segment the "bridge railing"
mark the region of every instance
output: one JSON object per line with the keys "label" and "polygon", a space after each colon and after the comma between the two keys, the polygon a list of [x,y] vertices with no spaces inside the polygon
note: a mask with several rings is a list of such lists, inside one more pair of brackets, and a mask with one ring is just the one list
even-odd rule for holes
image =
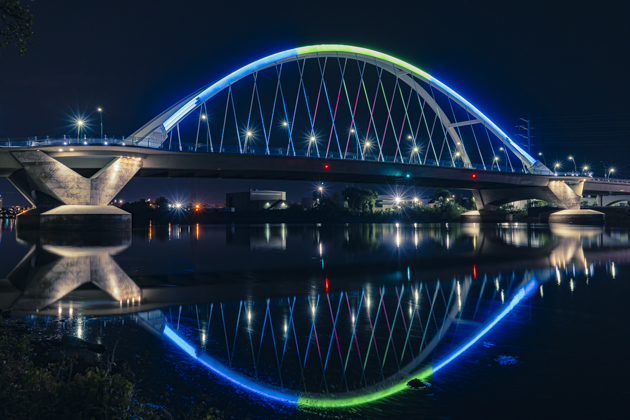
{"label": "bridge railing", "polygon": [[[241,147],[233,145],[229,146],[218,144],[180,142],[176,140],[157,140],[153,139],[125,137],[117,138],[97,138],[84,136],[83,138],[70,137],[58,138],[40,138],[36,137],[10,138],[0,138],[0,148],[17,148],[51,146],[68,147],[79,146],[131,146],[162,150],[189,152],[243,154],[308,157],[332,159],[357,160],[379,162],[401,163],[401,156],[379,155],[378,151],[365,150],[362,155],[355,152],[341,153],[337,151],[329,151],[327,157],[323,150],[317,151],[314,147],[309,150],[271,147],[267,148],[255,145],[249,145]],[[523,168],[515,168],[506,165],[473,163],[464,165],[463,161],[451,161],[426,159],[424,166],[434,166],[464,168],[489,171],[520,173],[527,173]],[[592,178],[593,181],[629,184],[630,180],[603,178]],[[420,165],[421,157],[417,156],[404,156],[405,164]],[[585,175],[575,172],[555,172],[557,176],[583,176]],[[545,175],[550,175],[547,173],[536,171],[530,173]],[[586,175],[592,177],[591,173]]]}

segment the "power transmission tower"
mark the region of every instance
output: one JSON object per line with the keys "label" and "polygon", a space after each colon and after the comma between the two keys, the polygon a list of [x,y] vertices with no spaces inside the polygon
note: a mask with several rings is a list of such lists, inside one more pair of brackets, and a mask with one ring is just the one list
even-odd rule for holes
{"label": "power transmission tower", "polygon": [[527,120],[523,118],[518,118],[526,123],[526,125],[521,125],[515,126],[520,130],[524,130],[527,132],[526,135],[522,133],[517,133],[517,136],[522,137],[522,138],[527,140],[527,150],[528,154],[531,154],[531,133],[530,120]]}

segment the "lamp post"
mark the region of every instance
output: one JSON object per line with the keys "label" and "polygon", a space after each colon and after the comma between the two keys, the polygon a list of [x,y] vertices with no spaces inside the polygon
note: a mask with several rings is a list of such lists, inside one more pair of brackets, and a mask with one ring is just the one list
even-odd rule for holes
{"label": "lamp post", "polygon": [[547,165],[546,160],[542,152],[539,152],[538,155],[542,157],[540,158],[542,158],[545,165],[546,167]]}
{"label": "lamp post", "polygon": [[493,163],[493,168],[495,163],[496,163],[497,169],[499,172],[500,170],[499,165],[498,161],[499,163],[499,158],[498,156],[494,156]]}
{"label": "lamp post", "polygon": [[457,157],[458,159],[461,155],[461,154],[458,150],[455,154],[455,165],[457,168]]}
{"label": "lamp post", "polygon": [[610,168],[608,171],[608,177],[609,181],[612,175],[615,171],[615,169],[614,168]]}
{"label": "lamp post", "polygon": [[[499,150],[504,152],[504,153],[506,157],[506,162],[509,162],[509,159],[506,149],[502,147],[501,146]],[[506,169],[507,171],[507,167],[506,165]],[[511,163],[510,164],[511,166]]]}
{"label": "lamp post", "polygon": [[572,161],[573,161],[574,165],[574,169],[577,174],[577,168],[576,163],[573,156],[568,156],[568,159]]}
{"label": "lamp post", "polygon": [[560,166],[560,163],[555,163],[554,166],[555,175],[557,175],[557,171]]}
{"label": "lamp post", "polygon": [[582,169],[582,173],[586,173],[586,170],[587,172],[589,168],[588,166],[584,166]]}
{"label": "lamp post", "polygon": [[100,107],[96,109],[98,111],[100,115],[101,125],[101,141],[103,138],[103,119],[102,108]]}
{"label": "lamp post", "polygon": [[79,119],[76,121],[77,127],[77,144],[81,143],[80,142],[80,133],[81,127],[82,127],[84,123],[83,120]]}

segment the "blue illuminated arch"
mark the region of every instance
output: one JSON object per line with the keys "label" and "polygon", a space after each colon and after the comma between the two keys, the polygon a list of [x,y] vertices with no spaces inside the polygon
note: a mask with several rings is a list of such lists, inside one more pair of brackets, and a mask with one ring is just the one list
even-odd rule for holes
{"label": "blue illuminated arch", "polygon": [[[393,73],[400,73],[400,78],[422,95],[429,105],[436,111],[439,107],[435,101],[413,78],[405,75],[409,73],[423,80],[446,95],[477,118],[510,150],[520,159],[525,167],[531,170],[534,166],[543,171],[548,169],[526,152],[508,136],[493,122],[463,97],[443,83],[420,69],[402,60],[380,52],[364,48],[351,46],[330,44],[302,47],[288,50],[265,57],[243,67],[216,82],[193,93],[162,113],[130,136],[135,144],[142,146],[145,138],[157,132],[164,136],[197,107],[217,93],[246,76],[260,70],[299,58],[330,57],[342,57],[367,61]],[[446,128],[454,139],[459,139],[458,133],[442,112],[442,117],[446,122]],[[462,154],[465,162],[470,163],[463,145],[459,144],[458,149]]]}

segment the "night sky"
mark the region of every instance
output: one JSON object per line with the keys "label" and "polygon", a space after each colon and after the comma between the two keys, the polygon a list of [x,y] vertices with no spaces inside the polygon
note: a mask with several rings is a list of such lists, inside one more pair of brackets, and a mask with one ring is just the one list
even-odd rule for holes
{"label": "night sky", "polygon": [[[618,1],[524,2],[498,1],[324,2],[282,2],[126,0],[93,1],[65,0],[47,1],[32,1],[35,34],[25,55],[20,58],[15,48],[5,48],[0,55],[0,138],[73,134],[72,116],[80,114],[97,118],[96,107],[103,107],[105,134],[118,137],[131,133],[185,95],[258,58],[293,47],[325,43],[351,44],[381,51],[413,63],[453,88],[498,124],[507,134],[514,134],[519,116],[533,120],[533,156],[543,150],[548,161],[563,161],[569,170],[568,154],[595,169],[597,176],[603,176],[603,164],[616,166],[618,176],[630,178],[630,79],[627,72],[630,67],[630,3]],[[122,192],[126,200],[164,195],[170,198],[187,198],[193,186],[199,196],[212,203],[224,203],[225,192],[254,188],[286,189],[293,200],[310,195],[312,187],[303,183],[243,181],[134,179]],[[17,203],[20,197],[5,179],[0,179],[0,191],[7,205]],[[100,125],[93,124],[95,135]]]}

